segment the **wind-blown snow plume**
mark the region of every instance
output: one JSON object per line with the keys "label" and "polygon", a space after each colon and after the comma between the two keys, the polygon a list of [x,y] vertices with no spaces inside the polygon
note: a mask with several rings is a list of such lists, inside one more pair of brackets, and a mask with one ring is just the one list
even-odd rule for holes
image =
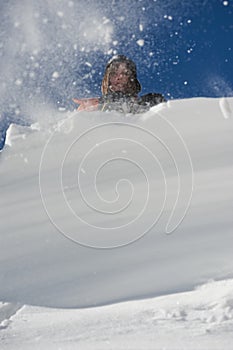
{"label": "wind-blown snow plume", "polygon": [[[0,19],[0,52],[1,58],[0,67],[2,84],[0,84],[0,113],[4,113],[5,118],[19,122],[33,119],[28,111],[33,108],[37,110],[47,104],[68,109],[74,109],[72,97],[100,94],[100,83],[105,63],[110,56],[116,53],[125,53],[135,59],[136,63],[140,63],[140,78],[144,79],[146,83],[153,82],[154,88],[161,82],[161,66],[165,72],[174,68],[173,62],[180,63],[180,56],[176,51],[177,44],[188,45],[193,49],[195,42],[184,43],[182,33],[191,26],[191,21],[188,17],[189,13],[198,14],[202,8],[199,2],[195,3],[181,2],[170,0],[165,3],[157,1],[135,1],[132,7],[131,1],[87,1],[81,0],[77,1],[67,0],[41,2],[25,0],[19,1],[2,1]],[[169,48],[171,56],[168,60],[166,54]]]}

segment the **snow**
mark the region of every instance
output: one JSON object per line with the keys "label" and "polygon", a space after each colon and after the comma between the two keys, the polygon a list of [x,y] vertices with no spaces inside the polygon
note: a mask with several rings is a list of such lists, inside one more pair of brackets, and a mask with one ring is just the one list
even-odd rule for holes
{"label": "snow", "polygon": [[231,349],[233,317],[232,203],[233,199],[232,130],[233,98],[210,99],[196,98],[187,100],[168,101],[140,115],[94,112],[75,112],[51,114],[49,107],[39,114],[37,122],[28,127],[12,124],[7,132],[6,145],[0,156],[1,187],[0,218],[1,223],[0,244],[0,349],[165,349]]}
{"label": "snow", "polygon": [[217,349],[230,349],[229,345],[233,338],[232,332],[233,320],[233,279],[225,281],[211,282],[191,292],[181,293],[146,300],[132,301],[101,307],[87,309],[71,310],[52,309],[28,306],[24,306],[20,309],[14,308],[14,316],[9,318],[2,326],[2,349],[17,349],[20,342],[20,348],[27,349],[127,349]]}
{"label": "snow", "polygon": [[111,305],[86,309],[55,309],[27,306],[22,306],[3,304],[1,309],[9,318],[4,320],[0,325],[1,333],[1,349],[63,349],[135,349],[193,349],[197,350],[212,349],[232,349],[231,345],[233,338],[232,330],[233,322],[233,279],[216,282],[210,282],[190,292],[181,293],[144,300],[127,302]]}
{"label": "snow", "polygon": [[53,71],[52,78],[54,78],[55,79],[59,77],[59,74],[56,70],[54,73]]}
{"label": "snow", "polygon": [[138,41],[137,39],[137,44],[142,47],[143,45],[144,47],[144,40],[143,39],[139,39]]}

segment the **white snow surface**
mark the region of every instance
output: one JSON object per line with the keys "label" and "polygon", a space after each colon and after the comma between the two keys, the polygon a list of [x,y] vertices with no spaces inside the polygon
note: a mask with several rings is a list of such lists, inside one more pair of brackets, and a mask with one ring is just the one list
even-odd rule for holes
{"label": "white snow surface", "polygon": [[201,349],[233,349],[233,218],[232,214],[233,194],[232,158],[233,140],[233,98],[214,99],[196,98],[162,104],[145,113],[136,115],[94,112],[87,112],[51,115],[47,111],[30,127],[11,125],[7,134],[6,146],[0,154],[0,185],[1,189],[0,214],[1,225],[0,240],[0,349]]}

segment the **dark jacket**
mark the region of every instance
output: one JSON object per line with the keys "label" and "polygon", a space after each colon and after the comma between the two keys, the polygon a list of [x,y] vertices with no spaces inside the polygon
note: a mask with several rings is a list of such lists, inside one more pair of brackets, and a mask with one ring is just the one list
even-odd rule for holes
{"label": "dark jacket", "polygon": [[115,110],[126,113],[140,113],[148,110],[152,107],[158,104],[166,101],[162,95],[157,93],[149,93],[145,95],[141,96],[134,96],[128,95],[118,92],[116,93],[109,93],[103,96],[99,100],[98,109],[104,111],[110,111]]}

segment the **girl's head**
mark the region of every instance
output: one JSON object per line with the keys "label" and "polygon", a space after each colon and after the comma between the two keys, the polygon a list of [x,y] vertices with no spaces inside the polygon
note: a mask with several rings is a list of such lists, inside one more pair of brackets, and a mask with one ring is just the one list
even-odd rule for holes
{"label": "girl's head", "polygon": [[102,94],[105,95],[111,92],[119,92],[134,96],[140,92],[141,88],[140,84],[137,78],[136,64],[125,56],[121,55],[117,55],[112,58],[108,63],[106,67],[104,77],[102,81]]}

